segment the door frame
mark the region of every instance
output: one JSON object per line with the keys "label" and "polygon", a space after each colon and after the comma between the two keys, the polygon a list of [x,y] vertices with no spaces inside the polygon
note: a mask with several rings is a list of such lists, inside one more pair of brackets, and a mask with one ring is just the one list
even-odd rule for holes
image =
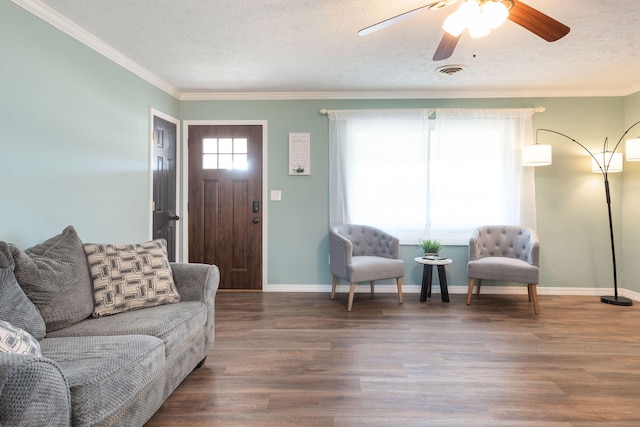
{"label": "door frame", "polygon": [[[263,293],[267,284],[267,226],[268,222],[267,195],[267,163],[268,143],[267,139],[268,131],[268,120],[183,120],[182,124],[183,130],[182,159],[189,159],[188,144],[189,135],[188,130],[189,126],[210,125],[216,126],[219,125],[233,126],[252,125],[262,126],[262,207],[262,246],[261,250],[262,254],[262,289]],[[183,202],[181,219],[183,232],[182,248],[183,246],[182,260],[188,260],[189,235],[188,216],[188,197],[184,197],[181,202]],[[182,194],[188,194],[188,164],[186,164],[182,171]]]}
{"label": "door frame", "polygon": [[[181,191],[180,179],[181,175],[181,131],[180,120],[151,107],[149,109],[149,198],[148,202],[149,222],[149,228],[148,230],[149,240],[153,239],[153,175],[154,161],[153,157],[154,143],[154,117],[158,117],[176,125],[176,186],[175,190],[176,194],[176,203],[175,210],[176,214],[182,218],[183,214],[180,209]],[[180,223],[183,221],[177,221],[175,241],[175,257],[176,261],[181,261],[182,257],[181,244],[183,232],[183,227]]]}

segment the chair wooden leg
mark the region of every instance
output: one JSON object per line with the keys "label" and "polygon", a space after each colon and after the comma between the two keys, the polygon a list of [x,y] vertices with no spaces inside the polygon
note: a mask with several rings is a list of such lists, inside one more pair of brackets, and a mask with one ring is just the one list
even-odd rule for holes
{"label": "chair wooden leg", "polygon": [[333,300],[335,298],[335,294],[338,280],[338,277],[337,276],[333,276],[332,285],[331,299]]}
{"label": "chair wooden leg", "polygon": [[474,283],[474,279],[470,277],[469,282],[468,291],[466,304],[468,305],[470,304],[473,291]]}
{"label": "chair wooden leg", "polygon": [[482,282],[482,279],[477,279],[477,288],[476,295],[480,295],[480,290]]}
{"label": "chair wooden leg", "polygon": [[529,284],[528,287],[534,307],[534,311],[537,315],[539,312],[538,300],[537,295],[537,289],[536,284]]}
{"label": "chair wooden leg", "polygon": [[350,286],[350,290],[349,294],[347,310],[350,311],[351,311],[355,292],[356,284],[355,282],[351,282]]}
{"label": "chair wooden leg", "polygon": [[533,302],[532,301],[531,286],[529,285],[527,286],[528,294],[528,298],[529,302]]}
{"label": "chair wooden leg", "polygon": [[396,280],[398,293],[399,301],[400,304],[403,304],[403,295],[402,291],[403,281],[403,277],[397,277]]}
{"label": "chair wooden leg", "polygon": [[371,280],[373,281],[370,281],[371,294],[373,295],[374,293],[375,281]]}

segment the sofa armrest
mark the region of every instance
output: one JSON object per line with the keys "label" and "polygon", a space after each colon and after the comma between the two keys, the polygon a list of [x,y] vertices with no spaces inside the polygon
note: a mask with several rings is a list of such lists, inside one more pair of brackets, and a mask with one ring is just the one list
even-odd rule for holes
{"label": "sofa armrest", "polygon": [[5,353],[0,353],[0,425],[21,426],[35,426],[39,425],[64,426],[71,424],[71,401],[68,383],[61,370],[55,362],[47,358]]}
{"label": "sofa armrest", "polygon": [[213,265],[194,263],[171,263],[174,281],[182,300],[185,301],[201,301],[207,306],[207,318],[205,336],[205,353],[208,352],[214,343],[215,298],[219,283],[220,278],[218,266]]}

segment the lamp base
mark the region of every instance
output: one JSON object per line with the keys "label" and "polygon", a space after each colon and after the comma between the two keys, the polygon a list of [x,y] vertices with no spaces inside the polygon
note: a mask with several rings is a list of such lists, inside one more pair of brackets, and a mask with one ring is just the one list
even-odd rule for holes
{"label": "lamp base", "polygon": [[609,296],[602,296],[601,298],[601,302],[610,304],[614,305],[625,306],[631,306],[633,305],[633,301],[631,299],[623,297]]}

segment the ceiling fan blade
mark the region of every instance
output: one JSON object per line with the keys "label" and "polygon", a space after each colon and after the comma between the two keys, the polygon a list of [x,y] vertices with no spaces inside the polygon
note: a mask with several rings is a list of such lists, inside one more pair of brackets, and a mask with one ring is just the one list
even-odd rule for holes
{"label": "ceiling fan blade", "polygon": [[449,32],[445,32],[439,44],[433,57],[433,61],[438,61],[449,58],[452,55],[459,40],[460,36],[454,36],[448,33]]}
{"label": "ceiling fan blade", "polygon": [[457,0],[441,0],[428,4],[398,15],[362,29],[356,33],[360,36],[364,36],[383,29],[414,16],[430,10],[436,10],[455,2]]}
{"label": "ceiling fan blade", "polygon": [[513,0],[513,6],[509,11],[508,19],[530,31],[549,42],[555,41],[565,36],[570,31],[569,27],[539,11],[519,1]]}

